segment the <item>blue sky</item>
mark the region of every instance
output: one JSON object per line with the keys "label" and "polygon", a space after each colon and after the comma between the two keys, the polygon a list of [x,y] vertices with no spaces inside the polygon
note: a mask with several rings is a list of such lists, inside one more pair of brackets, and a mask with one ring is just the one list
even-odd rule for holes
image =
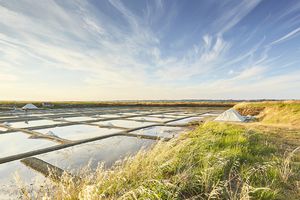
{"label": "blue sky", "polygon": [[0,100],[87,100],[142,99],[232,99],[281,98],[300,98],[300,0],[215,0],[177,0],[126,0],[122,1],[114,0],[91,0],[53,1],[28,0],[0,0]]}

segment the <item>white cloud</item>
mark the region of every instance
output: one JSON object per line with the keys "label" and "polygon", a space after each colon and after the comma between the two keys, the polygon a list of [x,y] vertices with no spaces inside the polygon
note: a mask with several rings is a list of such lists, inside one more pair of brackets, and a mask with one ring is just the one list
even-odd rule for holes
{"label": "white cloud", "polygon": [[201,75],[209,72],[215,69],[220,63],[223,59],[224,54],[230,49],[231,43],[227,42],[220,36],[214,37],[209,35],[205,35],[203,39],[204,43],[205,44],[201,43],[195,47],[188,52],[186,54],[183,58],[179,58],[169,59],[165,61],[160,61],[161,65],[157,73],[158,77],[162,78],[164,80],[173,80],[188,79],[193,76],[197,75]]}
{"label": "white cloud", "polygon": [[[264,45],[265,37],[250,45],[246,41],[256,35],[251,33],[249,38],[245,38],[243,46],[249,45],[244,51],[235,49],[239,42],[233,38],[226,36],[226,32],[232,29],[246,17],[260,2],[259,0],[230,2],[218,2],[218,11],[212,23],[213,28],[201,32],[193,41],[198,41],[186,47],[186,41],[190,39],[188,35],[181,37],[163,39],[171,33],[168,28],[178,11],[176,6],[167,7],[162,0],[149,1],[145,10],[139,12],[129,9],[128,5],[121,1],[113,0],[106,2],[108,11],[97,8],[85,0],[67,1],[44,1],[25,0],[21,1],[0,1],[0,80],[1,90],[13,97],[11,90],[15,90],[19,99],[22,95],[31,94],[33,99],[42,96],[49,98],[57,92],[59,98],[69,90],[73,97],[78,99],[82,95],[87,99],[116,98],[125,99],[129,97],[142,99],[154,97],[165,98],[184,98],[195,97],[199,90],[202,95],[214,97],[221,97],[218,88],[222,88],[226,91],[242,91],[242,86],[251,88],[258,84],[245,85],[254,80],[263,85],[276,80],[268,79],[266,73],[272,70],[275,56],[271,55],[271,46]],[[83,77],[74,81],[82,93],[77,95],[75,88],[68,89],[68,83],[62,83],[61,88],[48,88],[48,95],[43,95],[30,89],[30,85],[44,91],[31,76],[38,74],[42,76],[45,71],[48,76],[56,76],[51,72],[61,68],[69,73],[81,73]],[[277,39],[273,44],[279,44],[298,35],[300,30],[298,28]],[[217,81],[207,80],[204,85],[198,84],[203,76],[218,77]],[[168,44],[173,47],[184,47],[188,50],[174,53],[168,48]],[[23,92],[17,89],[26,80],[27,92]],[[157,22],[165,25],[156,30],[151,26]],[[44,88],[51,87],[51,81],[41,84]],[[16,83],[7,87],[7,81]],[[109,11],[115,14],[110,16]],[[180,86],[181,81],[186,83]],[[176,85],[177,90],[172,89]]]}
{"label": "white cloud", "polygon": [[250,0],[252,1],[246,0],[242,0],[240,1],[232,2],[231,4],[225,1],[224,1],[219,4],[223,4],[223,8],[222,6],[223,11],[221,16],[215,21],[214,25],[217,30],[219,30],[219,34],[222,34],[234,27],[237,24],[255,8],[261,1],[262,0]]}
{"label": "white cloud", "polygon": [[[42,20],[38,18],[31,17],[31,12],[23,9],[22,3],[12,6],[21,8],[22,12],[17,12],[0,6],[3,17],[0,21],[10,28],[3,29],[0,39],[6,43],[4,52],[7,62],[14,62],[20,66],[26,64],[31,65],[35,65],[42,62],[42,66],[52,68],[66,68],[72,70],[81,70],[90,72],[103,74],[112,72],[121,73],[125,76],[133,70],[135,70],[137,76],[141,75],[139,68],[144,65],[136,61],[134,57],[138,49],[146,43],[144,48],[146,48],[148,40],[136,34],[131,37],[127,37],[131,34],[124,33],[122,29],[110,30],[111,26],[103,27],[93,19],[93,15],[81,7],[90,5],[89,4],[79,5],[80,15],[78,15],[76,11],[71,13],[66,14],[60,6],[53,1],[49,1],[45,7],[45,2],[34,4],[35,10],[42,10],[46,7],[45,13],[46,17]],[[118,37],[127,41],[118,42],[113,40]],[[17,36],[15,37],[7,33],[12,32]],[[110,31],[111,35],[107,36],[106,31]],[[90,48],[85,45],[95,46]],[[20,24],[20,26],[15,26],[15,24]]]}
{"label": "white cloud", "polygon": [[[232,99],[247,99],[270,98],[291,98],[300,99],[300,93],[291,92],[297,90],[300,86],[300,71],[296,71],[291,73],[269,77],[262,77],[258,80],[251,80],[253,78],[255,78],[255,74],[263,75],[259,72],[251,72],[252,75],[247,75],[246,78],[241,79],[239,74],[233,78],[207,82],[199,85],[189,86],[181,89],[177,92],[185,93],[186,98],[191,98]],[[240,73],[245,75],[245,72]]]}
{"label": "white cloud", "polygon": [[261,66],[254,66],[249,68],[248,68],[239,73],[235,78],[234,76],[234,80],[238,80],[241,81],[249,79],[258,78],[266,71],[266,68]]}
{"label": "white cloud", "polygon": [[294,38],[292,37],[297,37],[295,36],[299,35],[300,31],[300,27],[298,28],[297,28],[290,32],[280,38],[276,40],[269,44],[272,45],[278,44],[280,43],[288,40]]}

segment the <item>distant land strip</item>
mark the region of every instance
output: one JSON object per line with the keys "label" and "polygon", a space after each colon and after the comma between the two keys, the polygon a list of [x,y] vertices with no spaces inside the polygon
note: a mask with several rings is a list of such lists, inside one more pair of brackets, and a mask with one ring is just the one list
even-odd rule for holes
{"label": "distant land strip", "polygon": [[[49,101],[46,103],[53,105],[52,108],[58,108],[91,107],[104,107],[117,106],[124,107],[128,106],[133,107],[143,106],[152,107],[162,107],[166,106],[177,107],[232,107],[238,103],[243,102],[251,102],[274,101],[278,101],[271,99],[266,100],[264,99],[257,100],[148,100],[142,101],[144,100],[138,101],[140,100],[134,101],[127,100],[121,101]],[[0,101],[0,109],[10,109],[15,107],[20,108],[28,103],[33,103],[39,107],[43,107],[43,103],[46,101]]]}

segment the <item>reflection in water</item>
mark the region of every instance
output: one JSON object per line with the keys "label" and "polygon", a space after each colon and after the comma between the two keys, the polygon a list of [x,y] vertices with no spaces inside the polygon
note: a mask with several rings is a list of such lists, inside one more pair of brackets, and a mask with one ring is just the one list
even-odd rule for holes
{"label": "reflection in water", "polygon": [[42,175],[30,169],[24,165],[19,161],[15,161],[7,163],[3,164],[0,164],[0,199],[18,199],[19,194],[20,190],[19,190],[18,186],[23,185],[29,186],[29,185],[37,187],[46,181],[49,181]]}
{"label": "reflection in water", "polygon": [[95,120],[94,118],[90,117],[68,117],[70,118],[66,118],[64,119],[68,121],[75,122],[82,121]]}
{"label": "reflection in water", "polygon": [[102,114],[104,115],[99,115],[99,117],[106,118],[110,118],[121,117],[121,115],[115,114]]}
{"label": "reflection in water", "polygon": [[[106,125],[109,123],[113,125],[111,128],[101,128],[82,124],[37,130],[35,131],[45,134],[52,135],[71,140],[76,140],[85,139],[119,132],[122,130],[112,127],[117,126],[128,128],[134,128],[154,124],[145,121],[147,120],[163,122],[198,112],[207,111],[207,108],[176,108],[176,112],[172,107],[169,111],[173,110],[172,113],[164,114],[155,114],[155,112],[159,112],[168,110],[168,108],[150,108],[155,111],[153,114],[149,108],[108,108],[74,109],[60,109],[29,112],[25,115],[24,113],[3,113],[2,122],[7,121],[7,124],[17,128],[22,128],[63,123],[67,120],[76,122],[98,118],[109,118],[130,115],[135,119],[143,120],[145,122],[139,122],[122,119],[95,123]],[[117,161],[129,155],[133,155],[142,148],[151,146],[156,141],[132,137],[120,136],[116,136],[97,141],[79,145],[39,155],[36,157],[63,169],[75,171],[84,166],[91,160],[91,166],[94,170],[100,162],[104,162],[106,167],[110,167]],[[22,164],[18,161],[0,164],[0,199],[7,199],[9,192],[15,195],[12,199],[16,199],[17,194],[15,184],[13,177],[14,172],[18,171],[22,180],[28,185],[37,180],[41,182],[46,180],[43,176]],[[0,157],[4,157],[56,145],[58,144],[50,140],[39,139],[29,139],[26,134],[19,132],[0,134]],[[177,127],[170,127],[156,126],[132,132],[134,134],[157,136],[171,138],[178,135],[184,129]],[[10,122],[9,120],[16,116],[21,117],[40,116],[42,120],[32,120],[20,122]],[[62,122],[57,121],[42,119],[43,115],[51,115]],[[186,123],[197,118],[191,118],[173,122],[171,124],[182,123]],[[73,114],[78,113],[77,117],[68,117],[60,116],[57,114]],[[141,116],[137,117],[133,115],[142,114],[152,114],[152,116]],[[87,117],[81,112],[92,112]],[[106,112],[106,110],[119,112],[118,114]],[[6,128],[0,128],[0,131],[6,131]]]}
{"label": "reflection in water", "polygon": [[24,128],[38,126],[51,125],[55,124],[59,124],[61,122],[57,122],[50,120],[33,120],[31,121],[15,122],[11,123],[11,127],[16,128]]}
{"label": "reflection in water", "polygon": [[203,120],[203,117],[189,117],[191,118],[187,118],[180,120],[168,123],[169,124],[175,124],[173,125],[180,124],[185,124],[190,122],[201,121],[202,118]]}
{"label": "reflection in water", "polygon": [[129,119],[142,120],[142,121],[146,120],[151,121],[163,122],[167,121],[172,120],[172,118],[168,118],[164,117],[165,118],[158,117],[147,116],[143,117],[133,117]]}
{"label": "reflection in water", "polygon": [[0,127],[0,132],[8,130],[6,128],[2,127]]}
{"label": "reflection in water", "polygon": [[157,126],[153,127],[151,127],[147,128],[132,132],[133,133],[143,135],[157,136],[161,137],[170,138],[176,137],[179,133],[183,131],[183,128],[177,127],[158,126]]}
{"label": "reflection in water", "polygon": [[149,122],[141,122],[126,120],[111,120],[109,121],[102,121],[94,123],[95,124],[108,126],[112,127],[114,126],[128,128],[133,128],[145,126],[150,125],[155,123]]}
{"label": "reflection in water", "polygon": [[71,140],[78,140],[96,137],[109,134],[116,133],[120,131],[119,129],[114,129],[100,128],[96,126],[82,125],[70,125],[72,126],[56,127],[47,129],[43,129],[37,130],[36,131],[41,133],[46,134],[50,131],[55,135],[61,138]]}
{"label": "reflection in water", "polygon": [[106,167],[109,167],[116,161],[133,154],[140,150],[141,148],[145,148],[154,143],[155,141],[151,140],[141,139],[132,137],[120,136],[116,136],[114,137],[108,138],[98,141],[84,144],[44,154],[37,156],[39,158],[60,168],[65,169],[70,169],[74,170],[84,166],[91,160],[91,167],[96,168],[99,162],[104,162]]}
{"label": "reflection in water", "polygon": [[28,137],[28,135],[21,132],[12,132],[14,133],[10,133],[2,134],[0,136],[0,140],[1,144],[0,149],[0,158],[14,155],[26,152],[35,150],[52,146],[56,145],[58,144],[54,142],[49,140],[43,139],[32,139]]}

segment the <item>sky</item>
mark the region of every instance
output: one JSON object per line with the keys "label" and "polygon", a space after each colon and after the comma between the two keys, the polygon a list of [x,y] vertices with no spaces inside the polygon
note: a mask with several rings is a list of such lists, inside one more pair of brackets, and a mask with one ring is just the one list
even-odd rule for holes
{"label": "sky", "polygon": [[288,99],[300,99],[300,0],[294,0],[150,0],[74,0],[70,1],[52,0],[0,0],[0,100],[20,100],[63,101],[67,100],[88,101],[114,100],[197,99],[259,99],[263,98]]}

